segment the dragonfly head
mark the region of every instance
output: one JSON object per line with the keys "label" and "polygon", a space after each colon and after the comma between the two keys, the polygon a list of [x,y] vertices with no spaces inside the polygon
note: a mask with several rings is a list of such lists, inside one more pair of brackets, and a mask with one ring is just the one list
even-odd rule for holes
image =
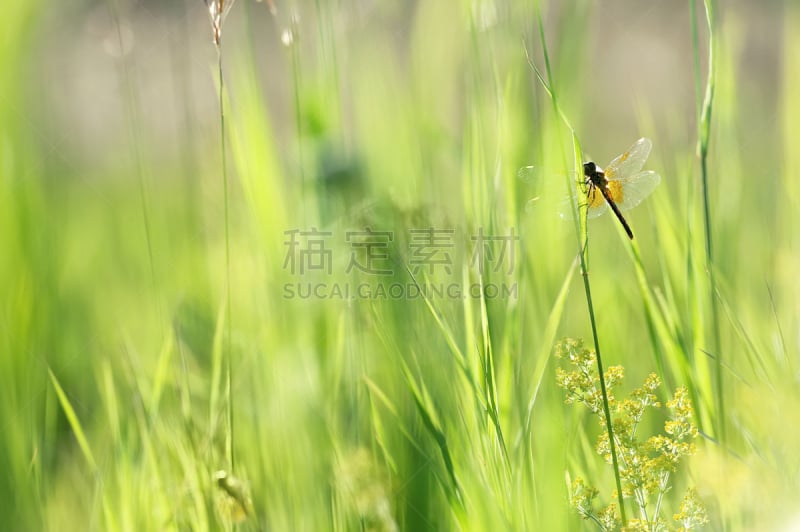
{"label": "dragonfly head", "polygon": [[590,177],[597,173],[598,169],[597,165],[592,161],[588,161],[583,164],[584,174],[586,177]]}

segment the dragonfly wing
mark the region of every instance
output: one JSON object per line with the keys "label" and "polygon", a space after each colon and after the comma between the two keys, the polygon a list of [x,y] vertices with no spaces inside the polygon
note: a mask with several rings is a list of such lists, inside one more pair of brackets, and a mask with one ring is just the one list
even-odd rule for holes
{"label": "dragonfly wing", "polygon": [[587,218],[592,219],[597,217],[603,214],[608,210],[608,205],[604,199],[603,202],[595,205],[590,206],[588,211]]}
{"label": "dragonfly wing", "polygon": [[617,206],[623,211],[631,209],[635,207],[653,191],[660,182],[660,175],[653,171],[643,171],[622,179],[615,180],[622,185],[622,197],[617,202]]}
{"label": "dragonfly wing", "polygon": [[558,207],[558,215],[561,220],[570,221],[574,219],[575,215],[575,209],[572,203],[571,197],[566,196],[559,202]]}
{"label": "dragonfly wing", "polygon": [[542,204],[541,198],[538,196],[534,196],[536,197],[531,198],[525,203],[524,212],[527,214],[531,214],[535,213],[539,211]]}
{"label": "dragonfly wing", "polygon": [[[563,181],[567,175],[575,175],[575,172],[558,172],[544,166],[532,165],[520,168],[517,172],[517,178],[521,181],[534,186],[536,195],[527,201],[524,209],[526,213],[545,212],[547,216],[553,216],[557,214],[560,219],[572,220],[571,209],[568,196],[558,196],[563,190]],[[558,197],[563,197],[559,202]]]}
{"label": "dragonfly wing", "polygon": [[[568,196],[561,200],[558,207],[559,217],[563,220],[574,220],[576,209],[574,208],[570,197]],[[603,214],[607,209],[607,205],[604,200],[603,202],[591,207],[590,206],[587,216],[590,219],[595,218]],[[581,196],[579,205],[581,214],[586,207],[586,198]]]}
{"label": "dragonfly wing", "polygon": [[[519,169],[516,176],[522,181],[542,185],[546,183],[554,184],[554,179],[563,180],[564,174],[559,175],[540,166],[527,166]],[[560,219],[569,221],[574,219],[576,210],[572,205],[570,196],[565,196],[554,205]],[[599,191],[595,191],[595,200],[590,202],[587,215],[590,219],[595,218],[605,213],[608,209],[608,205]],[[546,205],[550,205],[550,210],[554,206],[550,201],[543,201],[542,197],[536,196],[528,201],[525,206],[525,213],[531,213],[544,208],[547,209]],[[585,193],[578,193],[577,197],[580,207],[584,209],[588,200]],[[548,196],[547,192],[543,196]]]}
{"label": "dragonfly wing", "polygon": [[534,165],[530,165],[519,168],[517,172],[517,178],[522,181],[527,183],[540,184],[552,182],[562,183],[565,176],[575,176],[575,171],[559,171],[544,166]]}
{"label": "dragonfly wing", "polygon": [[517,173],[517,177],[522,181],[528,183],[533,183],[537,181],[542,178],[542,171],[541,167],[535,166],[526,166],[519,169]]}
{"label": "dragonfly wing", "polygon": [[635,174],[640,171],[649,155],[652,147],[652,142],[646,138],[640,138],[628,150],[611,161],[604,170],[605,177],[610,180],[623,178]]}

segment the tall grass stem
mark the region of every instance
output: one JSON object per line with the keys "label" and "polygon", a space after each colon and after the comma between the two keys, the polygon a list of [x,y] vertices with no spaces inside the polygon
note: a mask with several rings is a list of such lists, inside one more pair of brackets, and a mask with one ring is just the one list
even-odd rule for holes
{"label": "tall grass stem", "polygon": [[[570,178],[566,176],[568,190],[572,207],[578,209],[575,226],[578,241],[580,265],[592,333],[601,391],[606,430],[609,438],[609,444],[616,486],[617,498],[620,511],[620,517],[624,527],[627,523],[621,480],[620,470],[613,430],[608,396],[605,379],[598,334],[592,299],[587,262],[588,254],[588,227],[586,215],[586,211],[580,216],[581,208],[578,204],[576,198],[581,196],[581,182],[576,179],[575,183],[570,183]],[[576,169],[582,169],[582,159],[580,143],[575,131],[565,114],[560,108],[554,86],[540,6],[537,3],[537,14],[539,34],[546,68],[547,79],[545,80],[533,61],[528,57],[529,63],[534,70],[538,79],[549,95],[556,116],[560,117],[572,135],[574,163]],[[563,143],[559,135],[559,144],[563,159],[567,159]]]}
{"label": "tall grass stem", "polygon": [[[717,429],[720,442],[724,444],[726,440],[726,422],[724,394],[723,365],[721,346],[719,316],[715,275],[711,224],[709,190],[708,155],[712,113],[715,91],[715,72],[714,51],[716,44],[713,4],[712,0],[704,0],[704,4],[709,42],[708,47],[708,75],[702,103],[699,107],[698,128],[698,153],[700,161],[706,267],[706,272],[708,277],[712,334],[712,349],[714,354],[717,421]],[[696,65],[699,65],[699,41],[695,10],[695,0],[690,0],[692,15],[693,45]],[[699,77],[696,80],[696,88],[700,86]],[[699,101],[700,93],[695,94]],[[699,76],[699,67],[695,75]]]}
{"label": "tall grass stem", "polygon": [[235,465],[234,452],[234,413],[232,393],[233,370],[232,357],[232,334],[231,289],[230,233],[229,198],[229,188],[227,168],[225,124],[224,99],[224,81],[221,39],[217,46],[218,57],[220,132],[221,167],[223,182],[224,218],[225,234],[226,291],[226,348],[227,382],[226,389],[228,412],[228,428],[227,449],[230,472],[233,473]]}

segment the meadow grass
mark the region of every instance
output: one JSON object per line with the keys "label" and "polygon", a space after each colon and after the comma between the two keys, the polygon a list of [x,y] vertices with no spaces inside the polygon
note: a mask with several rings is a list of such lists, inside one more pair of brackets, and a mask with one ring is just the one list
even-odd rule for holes
{"label": "meadow grass", "polygon": [[[0,246],[0,428],[0,510],[10,529],[193,530],[573,530],[591,526],[570,505],[572,480],[580,476],[634,516],[633,500],[620,501],[620,468],[607,467],[594,448],[609,427],[566,405],[551,353],[561,337],[582,338],[603,353],[605,368],[622,365],[631,384],[657,373],[662,404],[685,388],[699,431],[696,455],[670,475],[673,488],[658,501],[666,520],[679,511],[686,488],[694,487],[715,530],[788,529],[796,519],[798,386],[797,228],[800,197],[794,182],[800,109],[793,91],[800,79],[800,10],[791,4],[763,9],[770,21],[784,19],[773,59],[782,84],[776,89],[750,73],[745,58],[752,6],[691,1],[681,7],[681,43],[665,31],[638,46],[636,27],[653,23],[646,11],[612,12],[612,7],[578,1],[567,6],[517,2],[424,2],[348,10],[328,2],[276,3],[276,16],[262,4],[238,0],[224,28],[221,55],[216,56],[207,24],[184,35],[203,55],[205,93],[178,76],[170,86],[183,127],[178,138],[160,138],[138,52],[108,61],[118,85],[124,140],[107,155],[55,141],[83,127],[39,116],[57,96],[32,65],[46,52],[47,6],[35,1],[10,3],[0,20]],[[637,238],[631,243],[609,215],[569,231],[548,207],[569,189],[563,177],[532,184],[517,179],[518,168],[535,163],[568,178],[587,148],[604,164],[642,135],[656,146],[646,167],[662,174],[662,185],[628,217]],[[671,75],[674,92],[690,94],[683,107],[626,85],[650,56],[667,60],[662,47],[686,52]],[[392,235],[378,251],[381,276],[352,267],[353,251],[367,229]],[[290,253],[293,238],[324,240],[331,268],[298,270],[304,255]],[[592,62],[620,51],[602,33],[601,21],[632,30],[617,69],[594,70]],[[418,243],[438,229],[449,261],[430,267]],[[114,13],[111,27],[122,49],[122,26],[137,19],[126,3],[99,4]],[[499,236],[486,259],[507,260],[500,268],[475,260],[476,235]],[[640,420],[640,432],[662,431],[667,414],[653,411]],[[371,286],[369,297],[331,297],[333,286]],[[404,297],[377,294],[376,285],[404,287]],[[178,47],[165,50],[173,64],[191,64]],[[298,297],[307,283],[322,286],[321,297]],[[425,286],[456,286],[458,294],[425,293]],[[187,1],[186,12],[198,11],[202,23],[203,4]],[[510,243],[515,256],[500,255],[499,242]],[[511,293],[488,297],[490,287],[508,287]],[[634,94],[616,109],[617,93]],[[58,12],[81,19],[72,7]]]}

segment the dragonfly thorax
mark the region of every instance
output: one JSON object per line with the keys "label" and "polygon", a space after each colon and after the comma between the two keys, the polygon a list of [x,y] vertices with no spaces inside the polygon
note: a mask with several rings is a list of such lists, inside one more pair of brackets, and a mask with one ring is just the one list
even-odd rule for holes
{"label": "dragonfly thorax", "polygon": [[596,165],[593,161],[583,163],[584,174],[587,184],[591,183],[596,186],[604,186],[607,182],[602,168]]}

